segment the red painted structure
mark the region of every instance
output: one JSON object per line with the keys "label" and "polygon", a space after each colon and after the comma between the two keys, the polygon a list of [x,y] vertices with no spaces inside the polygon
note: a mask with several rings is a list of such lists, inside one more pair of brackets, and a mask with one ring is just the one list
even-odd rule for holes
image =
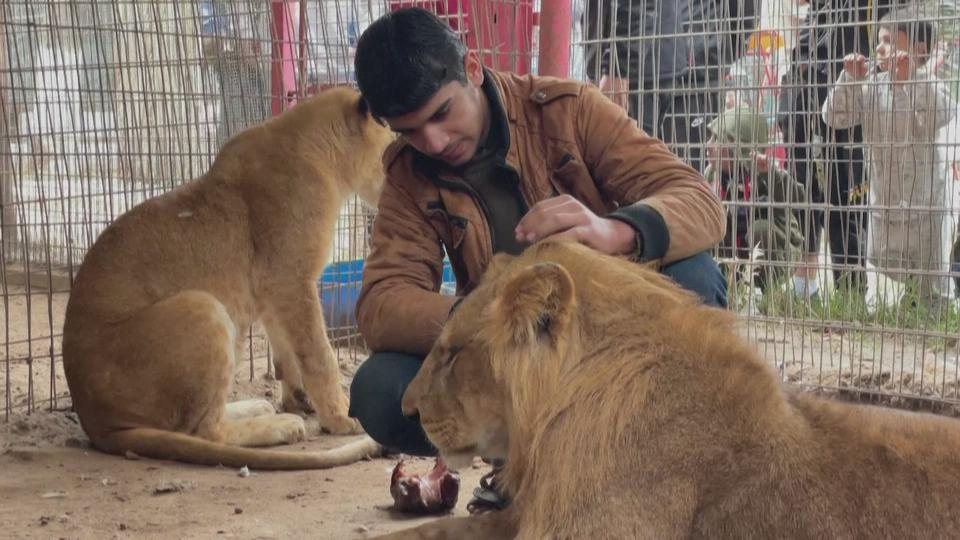
{"label": "red painted structure", "polygon": [[[565,77],[569,74],[570,40],[572,12],[571,0],[542,0],[541,12],[534,12],[534,0],[389,0],[388,5],[391,10],[414,6],[428,9],[447,21],[461,35],[468,47],[479,52],[484,65],[521,74],[534,71],[535,41],[539,40],[538,73],[546,75]],[[272,18],[271,32],[272,50],[271,78],[272,112],[278,114],[296,102],[297,97],[314,93],[318,89],[298,87],[298,81],[306,81],[306,10],[303,3],[297,0],[271,0]]]}

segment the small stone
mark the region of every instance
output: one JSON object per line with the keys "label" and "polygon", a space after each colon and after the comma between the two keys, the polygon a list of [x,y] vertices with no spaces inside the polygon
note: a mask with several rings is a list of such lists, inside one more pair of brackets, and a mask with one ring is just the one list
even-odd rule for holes
{"label": "small stone", "polygon": [[121,523],[118,525],[118,529],[122,531],[128,530],[127,529],[127,525],[123,523]]}
{"label": "small stone", "polygon": [[126,450],[124,454],[125,459],[132,460],[139,460],[140,456],[133,452],[129,450]]}
{"label": "small stone", "polygon": [[333,482],[334,480],[330,477],[326,477],[323,479],[327,482]]}
{"label": "small stone", "polygon": [[75,437],[68,437],[64,442],[64,447],[77,448],[83,448],[85,445],[83,441]]}
{"label": "small stone", "polygon": [[241,514],[243,513],[243,509],[240,507],[235,507],[234,509],[234,513],[237,514]]}
{"label": "small stone", "polygon": [[238,476],[243,477],[241,478],[246,478],[250,476],[250,472],[248,466],[244,466],[239,469]]}
{"label": "small stone", "polygon": [[191,482],[160,482],[153,491],[154,495],[179,492],[186,490],[188,488],[194,487]]}
{"label": "small stone", "polygon": [[369,528],[366,526],[361,525],[355,529],[355,532],[361,533],[365,533],[369,531]]}
{"label": "small stone", "polygon": [[41,498],[47,499],[62,498],[66,498],[66,493],[55,491],[50,492],[42,493]]}
{"label": "small stone", "polygon": [[53,521],[53,517],[51,516],[42,516],[39,518],[39,522],[40,526],[45,526]]}

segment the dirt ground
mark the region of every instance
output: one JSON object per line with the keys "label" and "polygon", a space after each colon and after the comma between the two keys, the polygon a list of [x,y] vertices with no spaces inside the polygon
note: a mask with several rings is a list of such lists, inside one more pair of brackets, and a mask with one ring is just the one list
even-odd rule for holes
{"label": "dirt ground", "polygon": [[[10,400],[0,405],[0,538],[249,538],[260,539],[302,537],[340,539],[365,538],[413,525],[432,518],[412,518],[390,511],[389,479],[396,457],[376,459],[333,470],[305,472],[254,472],[245,478],[232,469],[193,466],[144,459],[132,460],[105,455],[91,448],[72,412],[59,363],[59,337],[66,294],[19,294],[10,297],[2,339],[10,345],[0,366],[0,380]],[[940,412],[957,415],[960,346],[956,340],[936,340],[900,335],[889,329],[859,329],[815,321],[774,322],[746,319],[739,330],[755,344],[786,381],[843,393],[853,388],[879,394],[883,402],[920,408],[939,403]],[[250,356],[237,366],[233,399],[263,398],[278,402],[279,386],[268,374],[267,343],[257,331],[249,339]],[[465,515],[465,505],[480,476],[490,469],[479,466],[462,472],[460,499],[454,515]],[[364,357],[362,353],[346,344],[339,349],[344,385]],[[317,436],[295,448],[312,449],[333,446],[343,439]],[[432,460],[414,460],[414,469],[426,472]],[[50,384],[50,356],[56,359],[54,385]],[[51,388],[59,397],[54,411],[49,411]],[[34,404],[33,412],[27,415],[28,401]]]}
{"label": "dirt ground", "polygon": [[[0,538],[56,538],[79,539],[128,538],[219,538],[262,539],[303,537],[333,539],[366,538],[429,520],[391,511],[390,476],[399,456],[374,459],[331,470],[296,472],[251,471],[245,478],[238,469],[196,466],[146,459],[126,459],[101,453],[91,448],[74,413],[64,410],[13,414],[8,422],[0,421]],[[280,395],[278,384],[259,373],[252,383],[245,367],[239,369],[235,396],[272,399]],[[477,461],[474,468],[461,472],[461,495],[454,515],[466,515],[464,507],[474,486],[489,467]],[[352,439],[348,437],[321,436],[315,430],[307,442],[290,448],[304,451],[332,447]],[[412,458],[409,467],[413,472],[426,472],[433,466],[433,459]]]}
{"label": "dirt ground", "polygon": [[[16,419],[2,431],[4,440],[0,458],[0,539],[64,538],[73,539],[141,538],[186,539],[228,538],[247,539],[313,538],[336,539],[367,538],[430,520],[392,512],[389,482],[395,459],[375,459],[332,470],[297,472],[271,472],[253,471],[245,478],[235,469],[195,466],[146,459],[132,460],[103,454],[90,448],[72,413],[46,412]],[[487,471],[486,466],[461,472],[461,494],[454,515],[466,515],[464,507],[480,476]],[[306,450],[334,446],[341,438],[323,437],[294,447]],[[433,460],[416,459],[410,466],[416,471],[427,471]]]}

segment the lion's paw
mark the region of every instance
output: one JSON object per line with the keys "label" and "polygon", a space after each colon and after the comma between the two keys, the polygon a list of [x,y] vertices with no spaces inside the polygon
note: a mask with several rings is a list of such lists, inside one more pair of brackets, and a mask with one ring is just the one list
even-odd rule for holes
{"label": "lion's paw", "polygon": [[271,423],[276,435],[278,441],[289,444],[299,442],[305,440],[306,436],[306,429],[304,421],[300,416],[294,414],[280,413],[273,418]]}
{"label": "lion's paw", "polygon": [[293,389],[285,385],[283,388],[281,404],[284,412],[295,414],[302,416],[308,415],[315,412],[308,399],[305,392],[301,389]]}
{"label": "lion's paw", "polygon": [[338,435],[342,435],[359,434],[364,432],[358,421],[345,415],[330,415],[330,416],[319,418],[320,427],[327,433]]}

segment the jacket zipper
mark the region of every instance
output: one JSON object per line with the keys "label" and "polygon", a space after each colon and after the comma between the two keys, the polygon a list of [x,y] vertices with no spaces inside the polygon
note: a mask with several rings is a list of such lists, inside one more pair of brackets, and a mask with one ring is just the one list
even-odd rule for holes
{"label": "jacket zipper", "polygon": [[486,204],[476,191],[470,186],[464,182],[457,182],[444,179],[437,175],[433,180],[442,187],[446,187],[451,190],[464,192],[468,194],[476,205],[481,208],[483,218],[487,226],[491,241],[490,246],[492,251],[496,241],[495,235],[489,215],[489,209]]}

